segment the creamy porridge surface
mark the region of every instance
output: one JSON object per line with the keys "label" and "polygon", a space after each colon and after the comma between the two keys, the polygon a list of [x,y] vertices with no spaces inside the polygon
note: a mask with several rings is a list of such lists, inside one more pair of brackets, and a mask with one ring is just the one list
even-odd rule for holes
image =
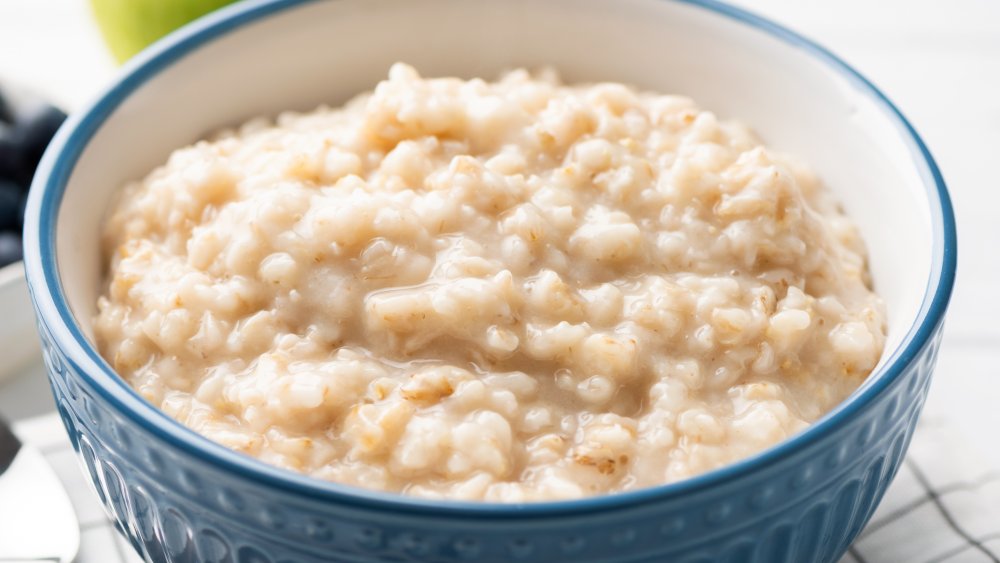
{"label": "creamy porridge surface", "polygon": [[552,72],[513,71],[496,81],[421,78],[407,65],[394,65],[386,81],[342,107],[255,120],[173,153],[165,165],[124,189],[107,220],[104,241],[109,270],[94,329],[101,353],[143,396],[190,428],[237,451],[323,479],[413,495],[508,502],[581,497],[675,481],[743,458],[801,431],[856,389],[879,359],[885,338],[884,306],[870,288],[863,242],[830,194],[804,165],[763,147],[746,128],[701,110],[686,98],[641,92],[616,84],[563,86]]}

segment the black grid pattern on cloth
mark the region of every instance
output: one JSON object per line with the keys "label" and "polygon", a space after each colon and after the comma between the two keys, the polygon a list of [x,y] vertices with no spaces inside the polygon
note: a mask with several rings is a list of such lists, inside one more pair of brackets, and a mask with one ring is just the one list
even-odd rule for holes
{"label": "black grid pattern on cloth", "polygon": [[[995,531],[976,534],[969,530],[965,520],[976,515],[955,511],[949,502],[951,495],[962,492],[975,493],[987,485],[1000,484],[1000,471],[989,471],[969,480],[956,481],[938,485],[931,482],[921,465],[910,455],[901,468],[901,473],[907,472],[916,486],[898,486],[908,482],[905,475],[900,475],[888,494],[898,496],[905,494],[908,499],[886,514],[876,514],[849,549],[841,563],[934,563],[983,562],[1000,563],[1000,518],[995,522]],[[926,552],[917,559],[900,559],[887,553],[885,548],[873,549],[869,546],[877,536],[892,527],[912,527],[915,532],[922,527],[914,524],[916,520],[921,520],[921,525],[933,520],[935,530],[934,537],[929,539],[935,544],[935,549]]]}

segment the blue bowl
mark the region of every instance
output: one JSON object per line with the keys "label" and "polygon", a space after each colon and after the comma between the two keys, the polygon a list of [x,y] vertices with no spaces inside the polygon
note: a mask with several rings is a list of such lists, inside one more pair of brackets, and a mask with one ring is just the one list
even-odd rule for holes
{"label": "blue bowl", "polygon": [[[942,178],[921,140],[892,104],[866,80],[826,50],[764,19],[711,0],[426,1],[414,4],[397,0],[248,0],[218,12],[169,36],[131,62],[104,95],[65,125],[43,159],[28,206],[26,268],[56,405],[75,449],[109,514],[146,560],[155,562],[462,561],[549,561],[798,562],[838,560],[868,520],[903,460],[929,385],[956,266],[956,234],[951,206]],[[875,281],[890,306],[889,344],[882,363],[857,392],[806,431],[754,457],[682,482],[632,492],[573,501],[510,505],[419,500],[324,482],[269,466],[206,440],[155,409],[115,375],[91,343],[89,323],[100,288],[98,225],[116,187],[145,173],[170,152],[214,128],[256,114],[311,106],[369,88],[396,58],[407,60],[429,74],[495,75],[502,66],[554,63],[570,80],[607,78],[690,95],[710,107],[748,119],[771,142],[788,146],[815,166],[844,202],[870,244]]]}

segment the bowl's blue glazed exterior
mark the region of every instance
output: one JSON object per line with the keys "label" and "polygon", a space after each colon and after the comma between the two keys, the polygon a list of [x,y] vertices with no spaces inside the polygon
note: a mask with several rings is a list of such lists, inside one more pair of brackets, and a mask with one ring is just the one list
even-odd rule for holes
{"label": "bowl's blue glazed exterior", "polygon": [[[115,378],[74,323],[54,256],[59,205],[74,163],[101,119],[100,105],[69,123],[45,158],[29,204],[27,272],[56,405],[79,457],[108,511],[144,558],[154,562],[302,563],[316,561],[403,561],[426,562],[491,561],[600,561],[805,563],[837,561],[866,523],[901,464],[929,387],[954,278],[956,245],[954,219],[942,178],[923,144],[899,113],[886,102],[916,150],[914,156],[930,172],[933,210],[940,218],[931,237],[937,258],[918,319],[897,354],[876,379],[808,431],[753,458],[683,482],[629,493],[568,502],[510,505],[426,501],[361,490],[314,480],[265,465],[205,440],[154,410]],[[866,95],[882,97],[876,89],[829,53],[780,27],[711,0],[685,0],[783,37],[823,59],[837,72],[849,73]],[[99,104],[120,104],[144,77],[158,72],[171,51],[195,48],[194,31],[181,40],[160,44],[159,54],[134,66]],[[196,32],[201,35],[219,33],[302,2],[298,0],[259,0],[232,7]]]}
{"label": "bowl's blue glazed exterior", "polygon": [[216,465],[176,446],[171,440],[122,413],[59,350],[43,320],[40,332],[58,408],[76,449],[108,511],[145,559],[154,562],[302,563],[316,561],[402,561],[425,562],[492,561],[552,562],[557,561],[634,561],[700,563],[724,562],[795,563],[836,561],[867,522],[902,461],[928,389],[940,339],[940,324],[886,390],[841,426],[808,445],[751,470],[711,484],[633,494],[627,503],[609,496],[588,502],[475,510],[457,503],[443,508],[425,502],[393,507],[348,495],[316,495]]}

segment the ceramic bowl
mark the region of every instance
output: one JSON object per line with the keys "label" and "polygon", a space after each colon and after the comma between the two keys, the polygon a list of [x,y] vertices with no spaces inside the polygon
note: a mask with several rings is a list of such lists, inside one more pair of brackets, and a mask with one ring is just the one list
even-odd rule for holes
{"label": "ceramic bowl", "polygon": [[[173,34],[130,62],[107,92],[63,127],[42,162],[28,207],[26,266],[57,406],[81,460],[109,512],[148,561],[250,562],[367,561],[548,561],[797,562],[837,560],[869,518],[901,463],[927,391],[955,271],[956,238],[953,214],[942,178],[921,140],[892,104],[864,78],[823,48],[764,19],[710,0],[335,0],[249,0],[232,5]],[[101,279],[99,224],[113,194],[124,182],[142,177],[170,153],[215,129],[253,116],[338,102],[372,87],[398,59],[414,65],[424,74],[495,77],[504,67],[554,65],[568,81],[615,80],[654,90],[688,95],[725,118],[738,118],[750,124],[768,144],[809,161],[859,225],[869,247],[873,278],[888,307],[888,345],[882,363],[851,397],[804,432],[754,457],[685,481],[627,493],[571,501],[516,505],[430,501],[362,490],[286,472],[225,449],[186,429],[139,397],[96,353],[90,328]]]}

